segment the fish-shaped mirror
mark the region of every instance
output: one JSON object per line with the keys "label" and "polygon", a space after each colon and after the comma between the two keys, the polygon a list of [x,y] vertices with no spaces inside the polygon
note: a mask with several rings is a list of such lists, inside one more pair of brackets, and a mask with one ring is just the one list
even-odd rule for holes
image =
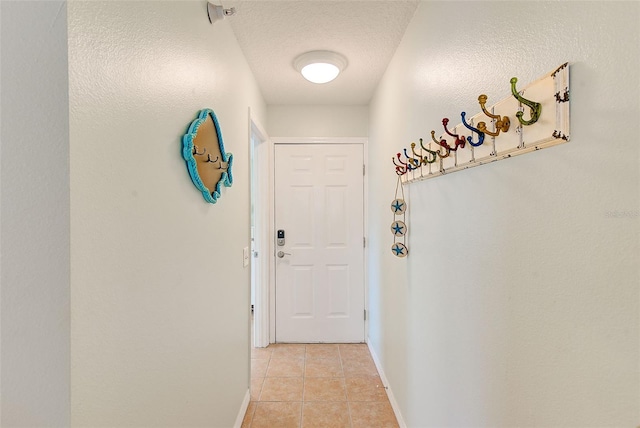
{"label": "fish-shaped mirror", "polygon": [[201,192],[206,202],[215,203],[220,196],[221,185],[231,187],[233,179],[232,172],[233,155],[225,152],[221,130],[215,113],[210,109],[202,109],[197,117],[190,125],[187,132],[183,137],[183,157],[186,161],[189,173],[194,184]]}

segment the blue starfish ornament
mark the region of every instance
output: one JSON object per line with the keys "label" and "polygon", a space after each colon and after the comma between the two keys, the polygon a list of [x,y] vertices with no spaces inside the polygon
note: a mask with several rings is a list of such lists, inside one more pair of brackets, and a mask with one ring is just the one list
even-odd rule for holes
{"label": "blue starfish ornament", "polygon": [[397,215],[402,214],[404,213],[406,209],[406,205],[403,199],[397,199],[392,202],[391,207],[392,211]]}
{"label": "blue starfish ornament", "polygon": [[401,221],[395,221],[391,226],[392,233],[396,236],[403,236],[406,232],[406,225]]}
{"label": "blue starfish ornament", "polygon": [[392,247],[392,252],[398,257],[406,257],[408,253],[408,251],[406,247],[401,243],[394,243]]}

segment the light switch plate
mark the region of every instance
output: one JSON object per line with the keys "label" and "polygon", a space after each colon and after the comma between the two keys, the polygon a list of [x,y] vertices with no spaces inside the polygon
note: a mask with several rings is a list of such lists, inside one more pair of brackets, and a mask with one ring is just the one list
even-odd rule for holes
{"label": "light switch plate", "polygon": [[249,265],[249,249],[248,247],[244,247],[243,250],[243,267],[245,267]]}

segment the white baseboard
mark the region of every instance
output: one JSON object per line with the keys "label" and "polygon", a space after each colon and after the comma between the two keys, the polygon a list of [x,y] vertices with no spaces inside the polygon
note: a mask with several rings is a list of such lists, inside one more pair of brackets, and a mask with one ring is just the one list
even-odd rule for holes
{"label": "white baseboard", "polygon": [[234,426],[234,428],[241,428],[242,423],[248,407],[250,402],[250,390],[248,389],[246,393],[240,409],[235,421]]}
{"label": "white baseboard", "polygon": [[403,418],[399,407],[385,374],[380,362],[374,350],[368,341],[367,344],[377,369],[384,387],[385,386],[388,397],[393,410],[400,428],[408,428]]}

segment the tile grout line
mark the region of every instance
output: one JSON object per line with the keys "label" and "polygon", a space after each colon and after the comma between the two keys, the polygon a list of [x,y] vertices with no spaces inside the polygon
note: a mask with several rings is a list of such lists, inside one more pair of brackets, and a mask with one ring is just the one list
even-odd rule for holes
{"label": "tile grout line", "polygon": [[340,349],[340,345],[338,345],[338,351],[342,373],[344,381],[345,389],[345,395],[346,397],[348,414],[350,427],[353,427],[353,424],[351,412],[351,407],[348,393],[347,389],[346,374],[344,370],[344,367],[342,358],[342,354]]}
{"label": "tile grout line", "polygon": [[255,415],[259,406],[260,406],[262,395],[263,389],[266,382],[266,375],[268,368],[270,364],[273,353],[273,350],[272,350],[267,361],[267,369],[266,367],[260,390],[260,392],[257,398],[257,400],[252,419],[251,418],[250,428],[252,427],[254,422],[255,422]]}
{"label": "tile grout line", "polygon": [[304,400],[306,377],[306,359],[307,345],[305,345],[303,360],[302,386],[302,400],[300,414],[300,422],[299,427],[302,428],[303,424],[304,406],[305,400]]}
{"label": "tile grout line", "polygon": [[[253,425],[255,414],[257,410],[260,401],[260,397],[262,392],[262,387],[264,383],[264,377],[260,388],[260,392],[258,395],[257,399],[256,399],[254,408],[250,418],[250,423],[249,421],[248,428],[249,428]],[[250,376],[250,395],[251,393],[251,385],[254,378],[252,373]],[[252,357],[251,365],[251,369],[254,369],[253,368],[253,359]],[[252,353],[255,348],[252,347]],[[268,363],[267,361],[267,365],[268,367]],[[266,372],[265,375],[266,377]]]}

